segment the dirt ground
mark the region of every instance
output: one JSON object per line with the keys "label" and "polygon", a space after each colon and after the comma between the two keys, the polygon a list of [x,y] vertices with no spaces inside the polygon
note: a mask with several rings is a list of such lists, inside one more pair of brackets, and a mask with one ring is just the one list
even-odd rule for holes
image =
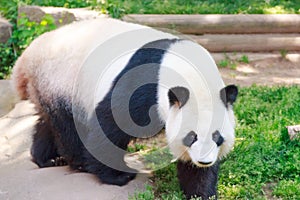
{"label": "dirt ground", "polygon": [[244,63],[237,63],[236,69],[230,69],[230,67],[220,68],[220,71],[224,81],[227,84],[236,84],[240,86],[251,86],[252,84],[263,85],[287,85],[300,84],[300,54],[294,54],[293,59],[285,58],[278,56],[269,56],[269,58],[259,59],[249,62],[248,64]]}

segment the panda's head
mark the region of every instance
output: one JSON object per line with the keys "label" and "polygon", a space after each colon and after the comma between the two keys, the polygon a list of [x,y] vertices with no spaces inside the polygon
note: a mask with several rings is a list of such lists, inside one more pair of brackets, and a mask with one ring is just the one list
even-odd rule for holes
{"label": "panda's head", "polygon": [[[197,91],[192,91],[185,87],[174,87],[169,89],[168,93],[168,97],[170,105],[170,110],[166,124],[166,130],[171,152],[179,159],[183,161],[191,161],[196,165],[200,167],[208,167],[214,164],[219,159],[227,154],[232,149],[234,142],[234,133],[235,121],[232,107],[238,94],[238,88],[234,85],[229,85],[217,91],[213,91],[217,93],[215,103],[213,103],[218,105],[212,105],[209,92]],[[215,117],[213,112],[215,112],[212,107],[217,107],[218,111],[221,116]],[[213,121],[213,117],[218,120]]]}

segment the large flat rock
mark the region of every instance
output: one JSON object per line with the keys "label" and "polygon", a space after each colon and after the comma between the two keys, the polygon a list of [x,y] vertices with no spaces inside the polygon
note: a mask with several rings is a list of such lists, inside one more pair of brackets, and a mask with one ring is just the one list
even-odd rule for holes
{"label": "large flat rock", "polygon": [[0,117],[5,115],[6,114],[11,110],[12,110],[14,106],[18,100],[17,94],[16,93],[13,89],[10,80],[0,80]]}
{"label": "large flat rock", "polygon": [[32,104],[27,101],[22,101],[16,105],[15,109],[8,114],[0,119],[0,199],[37,200],[70,199],[74,200],[79,199],[88,199],[111,200],[111,199],[122,200],[128,199],[128,195],[132,195],[137,190],[142,190],[147,179],[146,177],[140,175],[134,180],[127,185],[122,187],[102,184],[92,175],[87,173],[78,173],[70,170],[66,167],[39,168],[31,161],[30,154],[31,138],[34,131],[33,127],[38,118],[35,114],[36,113]]}

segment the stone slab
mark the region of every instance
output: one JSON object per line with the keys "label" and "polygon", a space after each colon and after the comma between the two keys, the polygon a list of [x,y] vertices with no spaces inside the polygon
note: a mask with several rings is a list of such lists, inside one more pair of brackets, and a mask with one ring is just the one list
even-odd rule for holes
{"label": "stone slab", "polygon": [[22,101],[16,105],[15,109],[7,115],[0,119],[0,199],[3,200],[9,199],[28,200],[26,199],[37,200],[69,199],[76,200],[88,199],[111,200],[127,200],[129,195],[133,195],[135,191],[144,189],[144,185],[148,180],[146,176],[140,175],[135,179],[125,186],[120,187],[102,184],[92,175],[87,173],[80,173],[69,170],[67,166],[63,167],[39,168],[31,161],[30,153],[31,139],[34,132],[34,126],[38,118],[35,114],[36,112],[32,104],[27,101]]}
{"label": "stone slab", "polygon": [[5,115],[6,114],[11,110],[12,110],[14,106],[19,99],[17,96],[16,92],[12,89],[11,81],[9,80],[0,80],[0,117]]}

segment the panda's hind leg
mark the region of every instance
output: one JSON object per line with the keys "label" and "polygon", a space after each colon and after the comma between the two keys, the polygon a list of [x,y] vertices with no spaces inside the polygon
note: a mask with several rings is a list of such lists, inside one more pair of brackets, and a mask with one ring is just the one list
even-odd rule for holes
{"label": "panda's hind leg", "polygon": [[67,165],[66,161],[63,157],[58,154],[57,149],[57,144],[55,140],[55,131],[53,128],[47,115],[43,114],[38,121],[38,122],[35,126],[36,133],[34,134],[33,139],[33,143],[31,149],[31,153],[33,161],[41,168],[45,167],[60,166]]}

